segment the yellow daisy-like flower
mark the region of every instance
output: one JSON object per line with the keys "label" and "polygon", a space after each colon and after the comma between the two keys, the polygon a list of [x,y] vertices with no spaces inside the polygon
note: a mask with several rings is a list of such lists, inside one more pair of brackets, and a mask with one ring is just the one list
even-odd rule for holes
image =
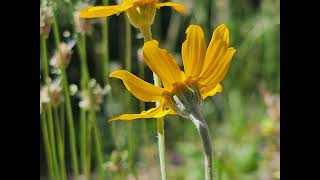
{"label": "yellow daisy-like flower", "polygon": [[181,13],[185,13],[185,9],[183,5],[176,3],[169,2],[163,3],[158,3],[157,0],[122,0],[122,2],[120,5],[104,6],[99,6],[89,7],[81,11],[80,16],[82,18],[96,18],[107,17],[113,15],[118,15],[123,12],[125,12],[130,20],[131,23],[134,27],[139,28],[142,33],[146,36],[146,35],[150,36],[150,26],[153,24],[156,10],[160,8],[165,6],[169,6]]}
{"label": "yellow daisy-like flower", "polygon": [[222,92],[222,87],[220,83],[224,78],[236,49],[229,47],[229,29],[223,24],[214,30],[209,46],[206,49],[206,44],[203,32],[200,26],[194,25],[190,25],[186,31],[186,39],[182,46],[182,57],[184,68],[184,72],[180,70],[174,59],[166,50],[159,48],[156,40],[147,41],[143,46],[144,61],[153,72],[159,76],[163,84],[163,88],[155,86],[141,79],[127,71],[123,70],[119,70],[111,73],[109,77],[121,79],[126,87],[134,96],[143,101],[148,102],[153,102],[160,101],[158,106],[142,112],[139,114],[125,114],[115,117],[110,120],[131,120],[141,118],[157,118],[162,117],[168,114],[178,114],[184,117],[188,117],[193,111],[197,111],[201,104],[202,100],[209,96],[213,96],[218,92]]}

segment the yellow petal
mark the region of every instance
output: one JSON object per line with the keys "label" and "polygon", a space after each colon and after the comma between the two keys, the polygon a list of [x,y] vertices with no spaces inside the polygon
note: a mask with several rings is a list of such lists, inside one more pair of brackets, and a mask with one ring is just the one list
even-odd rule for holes
{"label": "yellow petal", "polygon": [[195,78],[199,77],[199,76],[202,71],[205,58],[206,49],[206,45],[205,41],[204,34],[200,26],[195,25],[191,25],[187,28],[186,33],[187,35],[185,40],[182,46],[182,56],[186,78],[190,77],[190,76]]}
{"label": "yellow petal", "polygon": [[147,102],[153,102],[160,101],[162,97],[162,93],[164,92],[164,89],[153,85],[144,81],[131,73],[127,71],[123,70],[119,70],[111,73],[109,76],[110,77],[121,79],[128,90],[129,91],[136,97],[141,100]]}
{"label": "yellow petal", "polygon": [[185,8],[182,4],[169,2],[164,2],[166,3],[158,3],[156,4],[156,8],[158,9],[162,7],[167,6],[171,7],[177,11],[177,12],[185,14],[186,12]]}
{"label": "yellow petal", "polygon": [[184,79],[183,72],[182,72],[172,56],[164,49],[159,48],[158,45],[159,44],[156,40],[153,40],[145,42],[143,49],[144,61],[153,72],[158,75],[163,83],[165,88],[172,89],[172,84],[173,84],[177,82],[182,82]]}
{"label": "yellow petal", "polygon": [[158,118],[162,117],[166,115],[170,112],[171,112],[171,109],[166,109],[164,108],[166,104],[165,104],[164,100],[160,105],[154,108],[152,108],[146,111],[144,111],[139,114],[123,114],[119,116],[111,118],[110,120],[112,121],[115,120],[131,120],[145,118]]}
{"label": "yellow petal", "polygon": [[208,76],[208,75],[204,73],[208,73],[212,70],[209,69],[215,68],[214,65],[218,60],[218,56],[221,55],[221,51],[224,50],[226,50],[229,46],[229,31],[225,24],[223,24],[214,30],[214,31],[209,45],[206,53],[205,60],[202,73],[201,72],[201,76]]}
{"label": "yellow petal", "polygon": [[219,83],[223,80],[227,72],[231,62],[232,58],[236,51],[237,50],[233,48],[229,48],[225,51],[220,51],[222,52],[220,56],[218,56],[217,63],[214,63],[216,64],[212,66],[215,68],[211,68],[209,72],[208,70],[207,76],[202,76],[198,83],[202,86],[206,86],[208,88],[203,89],[203,93],[207,93],[208,92],[212,89]]}
{"label": "yellow petal", "polygon": [[[214,96],[216,93],[221,92],[222,92],[223,88],[221,84],[217,84],[219,85],[215,85],[217,86],[215,87],[214,88],[210,90],[205,93],[201,93],[202,98],[205,99],[209,96]],[[200,89],[200,92],[202,92],[202,89]]]}
{"label": "yellow petal", "polygon": [[125,3],[120,5],[106,6],[98,6],[90,7],[86,8],[80,12],[80,18],[96,18],[107,17],[115,14],[119,15],[122,12],[128,9],[133,5],[131,4]]}

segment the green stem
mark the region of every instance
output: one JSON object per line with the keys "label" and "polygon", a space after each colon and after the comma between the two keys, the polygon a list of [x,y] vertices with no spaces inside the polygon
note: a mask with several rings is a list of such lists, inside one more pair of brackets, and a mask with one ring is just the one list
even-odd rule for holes
{"label": "green stem", "polygon": [[82,170],[85,175],[87,179],[91,179],[89,177],[89,173],[87,167],[87,161],[86,156],[87,150],[86,152],[87,140],[86,142],[87,138],[86,129],[87,128],[86,123],[86,117],[85,119],[86,114],[84,110],[81,107],[80,112],[80,159],[82,166]]}
{"label": "green stem", "polygon": [[[142,122],[142,131],[144,143],[147,144],[149,143],[148,139],[147,130],[147,125],[145,120],[143,121]],[[144,66],[143,62],[138,62],[139,77],[142,79],[144,79]],[[145,103],[143,101],[139,101],[139,108],[140,112],[141,112],[145,110]]]}
{"label": "green stem", "polygon": [[65,164],[64,153],[64,149],[62,141],[61,132],[61,128],[59,120],[58,110],[57,107],[55,107],[53,108],[54,114],[55,129],[56,131],[57,137],[58,153],[59,158],[60,172],[61,178],[62,180],[66,180],[67,178]]}
{"label": "green stem", "polygon": [[46,154],[47,160],[48,171],[49,179],[53,180],[54,178],[54,174],[52,158],[51,149],[49,143],[48,131],[47,126],[47,120],[46,115],[44,110],[42,113],[41,111],[41,122],[42,130],[44,145],[44,149]]}
{"label": "green stem", "polygon": [[65,150],[64,143],[65,145],[65,109],[64,109],[65,107],[63,103],[60,105],[60,113],[61,129],[61,135],[63,151]]}
{"label": "green stem", "polygon": [[95,142],[95,150],[97,161],[97,165],[98,171],[100,175],[100,178],[101,180],[104,179],[103,160],[103,156],[101,142],[101,138],[98,127],[97,128],[96,121],[96,113],[93,108],[93,106],[91,106],[90,114],[91,118],[92,125],[94,138]]}
{"label": "green stem", "polygon": [[[107,78],[109,73],[109,49],[108,38],[109,40],[108,31],[108,22],[106,18],[104,21],[103,19],[101,26],[102,24],[102,78],[104,82],[103,86],[104,85],[105,85],[109,82],[109,78]],[[108,0],[103,0],[103,4],[107,5],[108,4]]]}
{"label": "green stem", "polygon": [[74,171],[74,179],[78,179],[78,162],[77,155],[76,138],[75,134],[74,121],[72,111],[71,102],[70,98],[68,82],[65,68],[63,66],[61,69],[61,72],[63,87],[64,94],[66,106],[67,118],[69,129],[70,146],[72,163],[72,167]]}
{"label": "green stem", "polygon": [[[166,176],[165,159],[165,141],[164,124],[164,117],[160,118],[157,118],[157,123],[158,141],[158,147],[160,163],[161,174],[161,178],[162,180],[166,180]],[[157,86],[161,87],[161,82],[158,76],[154,73],[153,74],[154,80],[154,84]],[[159,101],[155,103],[158,106],[160,102]]]}
{"label": "green stem", "polygon": [[132,49],[131,42],[132,44],[131,37],[131,26],[129,21],[127,17],[125,19],[125,66],[126,70],[130,71],[131,69],[131,53]]}
{"label": "green stem", "polygon": [[[80,142],[81,140],[80,147],[80,160],[82,165],[83,171],[87,179],[90,179],[90,171],[89,167],[90,159],[88,162],[88,157],[86,157],[91,155],[88,150],[87,142],[87,136],[91,137],[90,136],[90,134],[87,134],[86,112],[82,107],[80,110]],[[84,33],[79,33],[77,34],[78,40],[78,48],[80,59],[81,77],[80,84],[82,92],[84,92],[88,90],[88,86],[89,76],[87,63],[86,48],[86,38]]]}
{"label": "green stem", "polygon": [[[132,49],[131,42],[132,44],[131,37],[131,25],[128,18],[126,16],[125,18],[125,68],[127,71],[131,71],[132,67],[131,58],[131,53]],[[128,130],[128,147],[129,151],[128,162],[131,173],[135,174],[134,169],[134,135],[132,129],[133,123],[129,123]],[[131,109],[130,104],[131,106],[131,101],[130,94],[127,94],[127,104],[129,109]]]}
{"label": "green stem", "polygon": [[202,141],[204,150],[205,166],[205,179],[208,180],[212,180],[213,178],[213,174],[212,161],[213,157],[212,153],[211,140],[210,136],[209,129],[205,120],[202,116],[199,111],[198,111],[193,114],[190,114],[189,118],[190,118],[196,127],[198,131]]}
{"label": "green stem", "polygon": [[86,141],[87,141],[86,163],[87,169],[87,174],[86,176],[90,178],[91,164],[91,156],[92,140],[92,127],[93,129],[92,125],[92,122],[89,116],[88,120],[89,119],[86,131],[87,137]]}
{"label": "green stem", "polygon": [[148,41],[152,40],[152,38],[151,27],[149,26],[146,26],[139,28],[140,31],[143,35],[144,36],[144,40],[145,42]]}
{"label": "green stem", "polygon": [[48,84],[49,80],[49,68],[48,63],[47,52],[46,39],[46,35],[47,34],[43,33],[41,35],[41,53],[42,57],[41,59],[42,61],[42,65],[44,70],[44,74],[43,74],[46,84]]}
{"label": "green stem", "polygon": [[48,123],[49,137],[51,150],[53,163],[53,167],[55,172],[55,176],[56,178],[60,178],[60,174],[58,168],[57,156],[55,155],[57,154],[55,138],[54,128],[53,121],[53,115],[52,108],[51,104],[48,104]]}
{"label": "green stem", "polygon": [[60,36],[59,27],[56,15],[56,11],[54,9],[53,12],[53,27],[54,39],[56,47],[59,47],[60,43]]}

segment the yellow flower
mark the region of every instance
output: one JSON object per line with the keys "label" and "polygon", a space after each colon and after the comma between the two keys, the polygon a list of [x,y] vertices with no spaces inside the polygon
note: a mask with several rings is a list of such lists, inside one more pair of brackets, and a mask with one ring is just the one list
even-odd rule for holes
{"label": "yellow flower", "polygon": [[183,5],[176,3],[167,2],[165,3],[158,3],[157,0],[122,0],[122,4],[118,5],[106,6],[101,6],[89,7],[81,11],[80,16],[82,18],[96,18],[107,17],[113,15],[118,15],[125,11],[131,23],[134,27],[139,28],[142,33],[146,36],[150,36],[150,27],[153,23],[155,15],[156,9],[158,9],[165,6],[169,6],[173,8],[177,11],[181,13],[185,13],[185,9]]}
{"label": "yellow flower", "polygon": [[144,61],[153,72],[159,76],[164,86],[163,88],[155,86],[146,82],[127,71],[123,70],[119,70],[111,73],[109,77],[121,79],[126,87],[134,96],[143,101],[148,102],[153,102],[160,101],[158,106],[142,112],[139,114],[125,114],[115,117],[110,120],[131,120],[141,118],[157,118],[162,117],[168,114],[178,114],[185,117],[192,111],[196,111],[206,97],[215,95],[218,92],[222,92],[222,87],[220,83],[224,78],[236,49],[229,47],[229,30],[223,23],[214,31],[208,49],[206,45],[203,32],[200,26],[194,25],[190,25],[186,31],[186,39],[182,46],[182,57],[184,68],[184,72],[180,70],[173,57],[165,50],[158,47],[158,42],[155,40],[145,42],[143,49]]}

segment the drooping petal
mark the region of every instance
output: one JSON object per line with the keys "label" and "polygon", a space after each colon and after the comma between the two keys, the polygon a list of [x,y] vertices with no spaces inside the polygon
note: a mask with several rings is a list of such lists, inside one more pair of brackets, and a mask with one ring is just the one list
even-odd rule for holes
{"label": "drooping petal", "polygon": [[128,3],[122,3],[124,4],[109,6],[98,6],[90,7],[86,8],[80,12],[80,18],[98,18],[107,17],[115,14],[119,15],[122,12],[128,9],[133,5]]}
{"label": "drooping petal", "polygon": [[183,72],[182,72],[172,56],[164,49],[159,48],[158,45],[159,44],[156,40],[153,40],[145,42],[143,49],[144,61],[153,72],[158,75],[163,83],[165,88],[172,89],[172,84],[183,81],[184,79]]}
{"label": "drooping petal", "polygon": [[154,108],[152,108],[146,111],[144,111],[139,114],[123,114],[119,116],[111,118],[110,120],[112,121],[115,120],[131,120],[145,118],[145,119],[150,118],[158,118],[162,117],[166,115],[170,112],[172,112],[170,108],[169,109],[163,108],[166,106],[165,102],[162,102],[160,105]]}
{"label": "drooping petal", "polygon": [[158,9],[162,7],[167,6],[171,7],[176,10],[176,11],[180,13],[185,14],[186,12],[185,8],[182,4],[169,2],[164,2],[166,3],[158,3],[156,4],[156,8]]}
{"label": "drooping petal", "polygon": [[136,97],[141,100],[147,102],[153,102],[160,101],[162,97],[163,92],[165,91],[163,88],[157,87],[151,84],[146,82],[129,72],[124,70],[119,70],[111,73],[109,76],[110,77],[121,79],[128,90],[129,91]]}
{"label": "drooping petal", "polygon": [[199,84],[203,86],[205,86],[208,88],[203,89],[203,93],[206,93],[210,91],[214,88],[215,88],[217,84],[221,82],[224,78],[227,72],[231,62],[232,58],[236,51],[237,50],[233,48],[229,48],[224,52],[226,53],[221,53],[221,56],[218,56],[217,63],[215,63],[214,68],[211,68],[209,72],[208,70],[207,76],[203,76],[199,81]]}
{"label": "drooping petal", "polygon": [[221,53],[224,53],[221,51],[225,51],[229,46],[229,31],[225,24],[224,26],[224,23],[214,30],[209,46],[208,46],[205,58],[205,60],[202,72],[200,76],[208,76],[208,73],[214,69],[217,62],[219,60],[218,57],[219,55],[221,58]]}
{"label": "drooping petal", "polygon": [[209,96],[214,96],[216,93],[221,92],[222,92],[223,88],[221,84],[218,84],[217,86],[210,90],[207,90],[207,88],[200,88],[201,95],[203,99],[205,99]]}
{"label": "drooping petal", "polygon": [[204,34],[201,27],[196,25],[191,25],[187,28],[186,33],[187,35],[185,40],[182,46],[182,56],[186,78],[191,77],[197,78],[200,74],[202,71],[205,58],[206,50],[206,45],[205,41]]}

